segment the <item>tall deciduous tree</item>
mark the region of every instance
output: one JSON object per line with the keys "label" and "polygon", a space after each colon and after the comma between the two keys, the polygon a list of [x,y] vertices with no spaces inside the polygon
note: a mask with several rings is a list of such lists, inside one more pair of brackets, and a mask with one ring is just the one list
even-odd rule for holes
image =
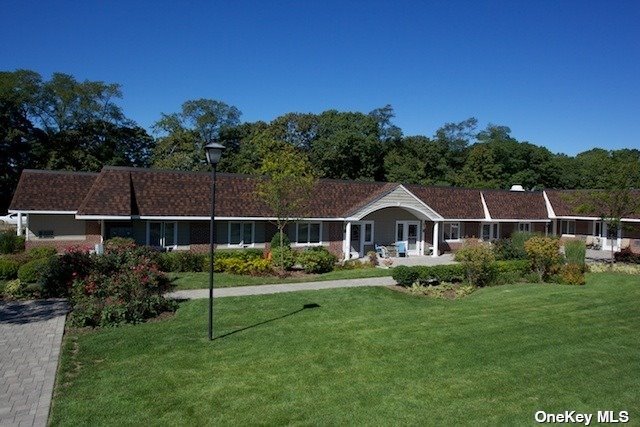
{"label": "tall deciduous tree", "polygon": [[160,135],[156,143],[156,147],[153,154],[153,164],[157,167],[187,170],[203,170],[207,167],[204,161],[204,146],[210,142],[218,140],[223,132],[227,129],[238,125],[241,113],[238,109],[223,102],[209,99],[198,99],[184,102],[181,107],[181,111],[177,113],[165,114],[153,125],[154,132]]}
{"label": "tall deciduous tree", "polygon": [[476,188],[499,188],[500,184],[501,166],[497,163],[492,149],[485,144],[475,144],[469,154],[466,162],[458,178],[461,186]]}
{"label": "tall deciduous tree", "polygon": [[[283,235],[286,225],[304,212],[310,199],[312,190],[316,180],[309,162],[304,154],[287,144],[279,144],[273,140],[272,148],[265,156],[259,171],[264,178],[258,185],[256,194],[270,207],[276,219],[276,224],[280,237],[280,248],[283,243]],[[283,265],[282,259],[280,265]]]}

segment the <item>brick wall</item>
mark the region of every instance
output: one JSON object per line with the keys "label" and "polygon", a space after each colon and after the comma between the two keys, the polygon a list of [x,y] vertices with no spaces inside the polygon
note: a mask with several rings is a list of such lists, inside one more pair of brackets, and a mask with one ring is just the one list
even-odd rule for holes
{"label": "brick wall", "polygon": [[328,233],[329,245],[328,250],[332,253],[340,258],[344,257],[343,250],[343,226],[341,222],[324,222],[323,227],[328,227]]}

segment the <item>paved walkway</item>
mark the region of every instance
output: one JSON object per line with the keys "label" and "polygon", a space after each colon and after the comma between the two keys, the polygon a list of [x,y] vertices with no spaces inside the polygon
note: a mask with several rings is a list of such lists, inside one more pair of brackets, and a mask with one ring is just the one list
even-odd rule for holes
{"label": "paved walkway", "polygon": [[[395,284],[395,281],[390,277],[380,277],[376,278],[349,279],[341,280],[281,284],[220,288],[214,289],[214,298],[238,296],[258,295],[300,291],[329,289],[334,288],[360,287],[365,286],[386,286]],[[176,299],[195,299],[208,298],[208,289],[196,289],[194,290],[186,290],[176,291],[168,294],[169,297]]]}
{"label": "paved walkway", "polygon": [[48,418],[64,327],[65,318],[68,308],[64,300],[51,299],[47,300],[14,302],[0,302],[0,426],[45,426]]}

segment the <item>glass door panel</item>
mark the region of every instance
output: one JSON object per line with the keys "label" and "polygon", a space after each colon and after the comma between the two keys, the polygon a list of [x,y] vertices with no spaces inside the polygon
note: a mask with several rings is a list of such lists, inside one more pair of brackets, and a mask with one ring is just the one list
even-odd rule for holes
{"label": "glass door panel", "polygon": [[418,233],[418,224],[413,223],[409,223],[407,228],[408,232],[407,241],[407,249],[410,251],[416,251],[417,249]]}

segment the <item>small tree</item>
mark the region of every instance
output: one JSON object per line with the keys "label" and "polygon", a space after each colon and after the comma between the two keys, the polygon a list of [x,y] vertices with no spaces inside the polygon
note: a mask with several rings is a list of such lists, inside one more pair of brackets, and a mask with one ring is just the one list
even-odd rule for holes
{"label": "small tree", "polygon": [[[301,215],[306,208],[316,181],[307,157],[288,144],[276,144],[276,149],[268,151],[263,160],[259,171],[264,177],[257,187],[257,194],[271,209],[276,219],[275,223],[280,236],[280,247],[283,246],[284,229],[288,223]],[[284,260],[280,259],[280,264],[284,265]],[[284,256],[281,250],[280,255]]]}

